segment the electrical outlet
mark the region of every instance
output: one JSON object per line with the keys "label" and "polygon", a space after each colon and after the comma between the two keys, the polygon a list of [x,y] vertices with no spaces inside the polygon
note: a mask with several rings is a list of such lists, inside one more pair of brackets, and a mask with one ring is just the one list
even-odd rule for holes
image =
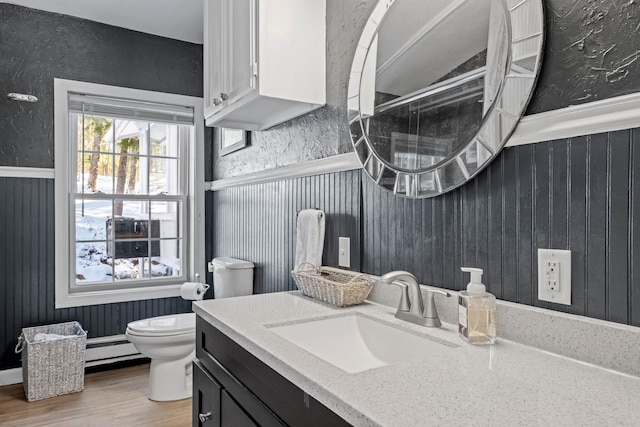
{"label": "electrical outlet", "polygon": [[538,249],[538,300],[547,301],[567,305],[571,305],[571,251],[565,250]]}
{"label": "electrical outlet", "polygon": [[350,238],[346,237],[339,237],[339,259],[338,266],[343,267],[350,268]]}
{"label": "electrical outlet", "polygon": [[545,287],[547,291],[556,292],[560,292],[560,262],[556,261],[546,261],[544,264],[544,269],[545,278],[544,276],[545,283]]}

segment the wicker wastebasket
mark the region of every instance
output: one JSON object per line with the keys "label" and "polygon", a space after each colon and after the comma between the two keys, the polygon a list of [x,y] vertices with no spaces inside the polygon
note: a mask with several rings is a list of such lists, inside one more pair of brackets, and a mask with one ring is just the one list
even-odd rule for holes
{"label": "wicker wastebasket", "polygon": [[[23,384],[27,400],[31,402],[64,394],[82,391],[84,387],[84,374],[86,339],[86,333],[77,321],[42,326],[23,328],[16,349],[16,353],[22,352],[22,362]],[[34,341],[35,334],[54,334],[65,337],[42,341]]]}

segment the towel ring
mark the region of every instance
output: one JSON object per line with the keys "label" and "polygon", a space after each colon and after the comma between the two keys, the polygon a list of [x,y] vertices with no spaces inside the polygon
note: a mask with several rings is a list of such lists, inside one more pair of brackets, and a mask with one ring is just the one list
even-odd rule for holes
{"label": "towel ring", "polygon": [[[319,214],[319,218],[322,218],[324,213],[317,208],[312,208],[319,211],[320,211]],[[300,212],[301,212],[300,210],[296,212],[296,217],[298,217]]]}

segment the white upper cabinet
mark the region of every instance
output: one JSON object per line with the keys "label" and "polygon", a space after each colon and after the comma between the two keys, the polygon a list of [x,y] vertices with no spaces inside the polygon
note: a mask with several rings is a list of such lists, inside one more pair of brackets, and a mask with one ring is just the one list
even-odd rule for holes
{"label": "white upper cabinet", "polygon": [[323,106],[326,101],[326,0],[205,0],[204,90],[205,98],[205,117],[206,125],[249,130],[261,130],[266,129]]}

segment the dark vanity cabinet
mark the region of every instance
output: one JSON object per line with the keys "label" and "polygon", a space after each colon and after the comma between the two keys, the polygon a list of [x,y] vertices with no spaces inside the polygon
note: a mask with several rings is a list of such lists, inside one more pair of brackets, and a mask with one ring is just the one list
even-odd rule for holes
{"label": "dark vanity cabinet", "polygon": [[196,357],[193,374],[193,426],[211,427],[218,426],[228,427],[261,426],[350,426],[347,422],[255,357],[209,323],[198,316],[196,327],[197,338]]}

